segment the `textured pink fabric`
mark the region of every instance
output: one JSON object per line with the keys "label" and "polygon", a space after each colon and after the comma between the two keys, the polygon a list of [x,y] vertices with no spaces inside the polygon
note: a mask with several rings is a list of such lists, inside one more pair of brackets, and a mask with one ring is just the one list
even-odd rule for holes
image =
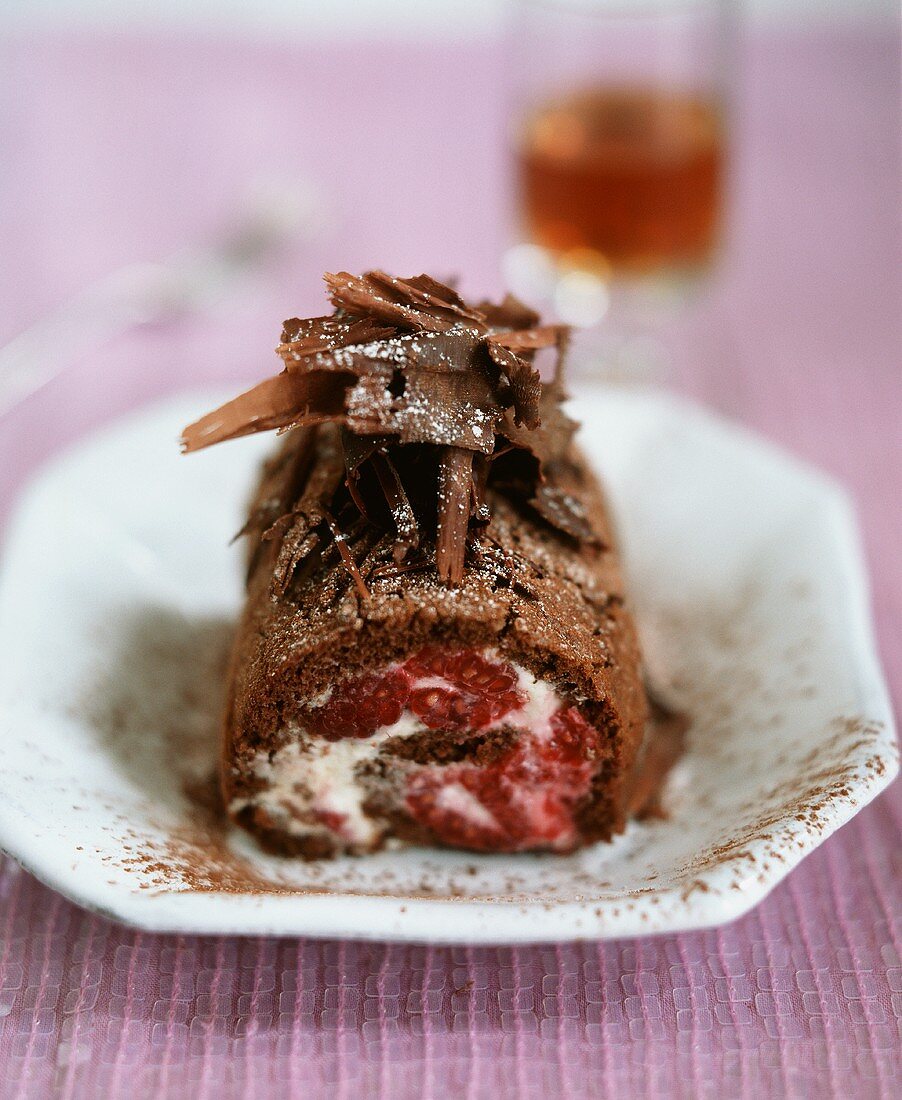
{"label": "textured pink fabric", "polygon": [[[511,949],[475,949],[155,936],[130,932],[74,908],[6,860],[0,871],[0,1094],[21,1097],[445,1096],[890,1097],[902,1092],[899,831],[902,802],[898,785],[817,851],[752,914],[723,930],[637,941]],[[0,127],[8,155],[1,170],[0,338],[7,336],[88,280],[135,258],[159,258],[223,224],[250,174],[261,169],[313,178],[334,203],[334,225],[230,315],[128,333],[29,403],[0,432],[0,505],[5,513],[23,479],[54,447],[117,412],[179,385],[267,370],[275,320],[319,306],[318,273],[326,267],[465,270],[468,288],[495,290],[503,226],[500,65],[496,48],[322,48],[216,43],[47,38],[16,43],[2,70]],[[720,285],[709,304],[672,336],[680,353],[677,382],[842,478],[856,497],[871,565],[879,637],[896,701],[902,698],[902,575],[898,563],[902,449],[896,170],[898,151],[896,43],[877,36],[766,39],[748,44],[741,61],[731,248]]]}

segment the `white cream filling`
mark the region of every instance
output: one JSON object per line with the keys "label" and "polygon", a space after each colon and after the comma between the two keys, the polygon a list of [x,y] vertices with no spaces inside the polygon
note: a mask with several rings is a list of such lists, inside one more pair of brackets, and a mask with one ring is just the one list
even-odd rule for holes
{"label": "white cream filling", "polygon": [[[377,759],[382,744],[391,738],[410,736],[428,729],[414,713],[406,709],[396,723],[379,728],[367,739],[347,738],[333,742],[308,737],[300,726],[289,726],[290,740],[271,756],[261,751],[253,764],[253,775],[266,786],[249,798],[233,799],[229,808],[234,813],[252,804],[262,808],[293,836],[302,836],[334,831],[316,818],[316,813],[337,814],[344,819],[337,830],[346,843],[366,847],[375,844],[385,827],[362,810],[366,792],[357,775],[362,766]],[[487,658],[504,660],[517,674],[518,689],[526,700],[520,708],[507,713],[488,729],[514,723],[542,741],[551,737],[551,719],[560,703],[552,685],[538,680],[524,668],[499,656],[495,651],[484,651]],[[450,784],[438,793],[439,804],[480,828],[493,827],[494,818],[475,796],[460,784]],[[411,688],[448,687],[448,683],[436,675],[413,680]]]}
{"label": "white cream filling", "polygon": [[555,688],[547,682],[538,680],[530,673],[519,665],[509,662],[518,676],[518,689],[526,700],[520,709],[505,716],[501,724],[510,721],[516,714],[517,724],[529,731],[539,741],[547,741],[552,736],[551,719],[559,706],[559,699]]}
{"label": "white cream filling", "polygon": [[264,808],[293,835],[305,835],[324,831],[326,827],[314,817],[316,811],[343,815],[341,832],[350,843],[371,844],[378,835],[377,824],[362,811],[362,788],[355,779],[356,766],[376,757],[377,749],[370,740],[349,739],[333,742],[303,739],[289,742],[275,753],[271,761],[267,754],[259,754],[254,766],[254,776],[267,783],[266,789],[249,800],[234,800],[232,809],[242,808],[235,804],[252,802]]}
{"label": "white cream filling", "polygon": [[436,798],[436,804],[438,808],[455,814],[467,820],[476,827],[492,830],[497,830],[498,824],[493,814],[479,801],[475,795],[460,783],[452,783],[444,786],[440,789]]}

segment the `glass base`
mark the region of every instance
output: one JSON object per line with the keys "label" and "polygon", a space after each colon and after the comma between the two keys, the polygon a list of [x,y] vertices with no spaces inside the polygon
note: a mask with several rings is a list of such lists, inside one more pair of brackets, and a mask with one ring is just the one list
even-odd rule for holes
{"label": "glass base", "polygon": [[547,318],[574,327],[568,370],[570,376],[598,378],[611,381],[660,382],[670,374],[670,359],[665,338],[667,329],[681,318],[698,297],[708,275],[707,269],[667,269],[640,276],[627,276],[558,265],[553,254],[536,244],[519,244],[508,249],[503,258],[503,273],[511,291]]}

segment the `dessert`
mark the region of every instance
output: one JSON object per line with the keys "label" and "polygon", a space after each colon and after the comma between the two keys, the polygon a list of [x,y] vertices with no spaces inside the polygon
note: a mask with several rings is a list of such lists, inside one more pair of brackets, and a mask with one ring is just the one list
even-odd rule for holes
{"label": "dessert", "polygon": [[[562,410],[561,364],[568,334],[563,327],[540,325],[537,315],[512,298],[470,306],[451,288],[425,276],[404,279],[373,273],[325,275],[335,314],[286,322],[278,349],[284,370],[184,430],[183,449],[190,451],[252,432],[277,429],[286,435],[266,465],[242,533],[249,541],[247,600],[236,634],[229,670],[220,777],[227,811],[271,850],[310,858],[371,851],[392,840],[489,852],[570,851],[623,830],[639,780],[648,713],[638,647],[602,491],[573,443],[574,424]],[[543,352],[553,359],[551,378],[542,383],[537,360]]]}

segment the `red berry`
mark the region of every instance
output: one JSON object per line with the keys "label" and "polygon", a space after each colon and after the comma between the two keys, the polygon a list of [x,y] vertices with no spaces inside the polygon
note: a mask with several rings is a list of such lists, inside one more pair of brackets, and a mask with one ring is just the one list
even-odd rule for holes
{"label": "red berry", "polygon": [[382,673],[370,673],[345,682],[336,687],[324,705],[307,711],[303,721],[309,733],[331,741],[347,738],[369,738],[382,726],[389,726],[398,721],[408,702],[409,680],[403,669],[395,668]]}
{"label": "red berry", "polygon": [[560,708],[551,718],[552,737],[540,746],[542,755],[547,759],[558,762],[559,766],[579,767],[583,762],[597,759],[600,751],[599,733],[583,716],[575,706],[564,709]]}
{"label": "red berry", "polygon": [[[426,726],[433,729],[476,730],[489,725],[522,706],[525,700],[517,688],[517,676],[509,664],[489,658],[471,649],[447,651],[433,646],[426,648],[405,663],[404,667],[414,682],[409,705]],[[415,686],[421,680],[439,680],[443,682]]]}
{"label": "red berry", "polygon": [[[485,812],[476,815],[461,813],[443,804],[442,796],[458,784],[466,790],[472,785],[467,782],[468,771],[457,766],[443,769],[424,769],[409,779],[406,801],[407,808],[415,820],[430,830],[442,842],[450,846],[480,851],[508,850],[506,834],[501,824],[493,822]],[[479,791],[474,791],[475,796],[479,801]],[[476,769],[468,769],[471,774]]]}
{"label": "red berry", "polygon": [[514,851],[538,848],[570,849],[579,837],[573,814],[578,803],[588,792],[599,751],[598,734],[574,706],[559,710],[551,717],[552,737],[540,740],[523,731],[517,745],[500,759],[488,765],[463,764],[426,767],[409,777],[407,791],[407,808],[416,821],[430,829],[444,844],[484,851]]}
{"label": "red berry", "polygon": [[328,830],[335,833],[341,834],[347,818],[345,814],[329,810],[313,809],[313,817]]}

